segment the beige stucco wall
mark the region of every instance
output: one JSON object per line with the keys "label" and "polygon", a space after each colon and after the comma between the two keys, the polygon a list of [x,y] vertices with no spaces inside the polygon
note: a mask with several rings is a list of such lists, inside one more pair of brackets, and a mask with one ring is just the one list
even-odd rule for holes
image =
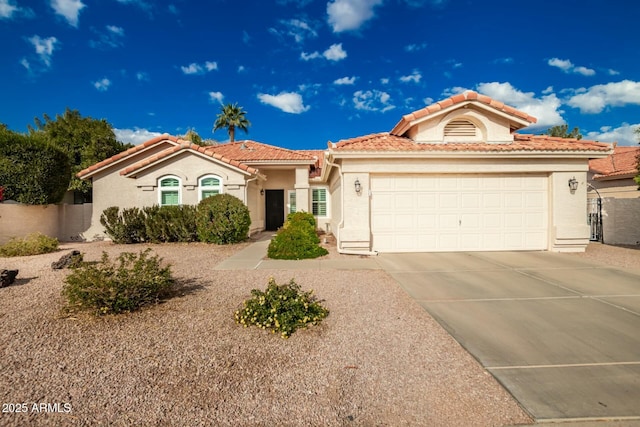
{"label": "beige stucco wall", "polygon": [[94,193],[92,223],[90,228],[83,236],[91,241],[104,236],[104,229],[99,222],[100,216],[105,209],[112,206],[124,208],[151,206],[159,203],[158,179],[168,175],[177,176],[181,182],[181,204],[198,204],[198,179],[204,175],[213,174],[222,177],[225,193],[232,194],[245,202],[245,174],[239,171],[234,170],[220,163],[195,155],[185,153],[168,161],[143,171],[135,178],[130,178],[119,175],[119,171],[140,158],[132,160],[96,174],[93,178],[93,188]]}
{"label": "beige stucco wall", "polygon": [[31,233],[38,232],[62,241],[73,241],[84,240],[82,236],[90,226],[92,213],[92,204],[76,205],[67,204],[35,206],[10,203],[0,203],[0,244],[4,244],[13,237],[23,237]]}
{"label": "beige stucco wall", "polygon": [[[624,178],[626,179],[606,180],[594,180],[590,179],[590,184],[597,189],[601,197],[630,198],[640,198],[640,192],[638,189],[638,185],[633,178]],[[588,189],[589,197],[597,197],[596,192],[591,188]]]}
{"label": "beige stucco wall", "polygon": [[[590,233],[586,216],[586,185],[587,159],[571,158],[452,158],[446,159],[430,158],[420,159],[407,157],[394,159],[338,159],[342,166],[344,193],[341,214],[343,226],[339,231],[341,249],[354,250],[369,250],[371,242],[369,184],[371,175],[380,173],[387,174],[414,173],[437,174],[459,174],[506,173],[510,174],[543,173],[549,176],[549,234],[548,251],[583,251],[588,243]],[[573,176],[579,181],[579,189],[573,194],[569,192],[568,181]],[[361,182],[362,190],[360,195],[356,194],[353,184],[356,178]],[[340,219],[336,217],[332,225]]]}

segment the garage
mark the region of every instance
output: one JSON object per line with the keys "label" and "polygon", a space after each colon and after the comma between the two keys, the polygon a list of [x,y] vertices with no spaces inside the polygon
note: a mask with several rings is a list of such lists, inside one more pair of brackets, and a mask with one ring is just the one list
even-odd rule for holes
{"label": "garage", "polygon": [[379,252],[472,251],[527,250],[546,250],[548,246],[548,185],[548,176],[544,174],[477,174],[443,175],[409,174],[405,175],[370,175],[372,249]]}

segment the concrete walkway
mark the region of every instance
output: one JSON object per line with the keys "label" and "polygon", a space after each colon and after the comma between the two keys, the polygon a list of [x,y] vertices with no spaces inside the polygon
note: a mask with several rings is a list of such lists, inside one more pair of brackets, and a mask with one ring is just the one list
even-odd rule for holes
{"label": "concrete walkway", "polygon": [[325,258],[302,260],[274,260],[266,258],[267,251],[270,241],[274,234],[267,232],[263,232],[254,243],[218,264],[214,269],[219,270],[252,270],[256,269],[265,270],[360,270],[383,269],[377,261],[376,257],[354,256],[349,256],[342,259],[329,259]]}

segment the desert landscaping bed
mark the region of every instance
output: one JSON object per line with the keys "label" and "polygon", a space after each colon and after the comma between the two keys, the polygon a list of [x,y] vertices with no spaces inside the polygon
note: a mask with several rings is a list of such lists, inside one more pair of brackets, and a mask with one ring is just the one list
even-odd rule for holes
{"label": "desert landscaping bed", "polygon": [[[0,259],[4,265],[21,270],[16,283],[0,290],[0,404],[27,404],[27,413],[0,413],[0,425],[202,425],[325,426],[356,425],[401,426],[462,425],[495,426],[531,423],[531,419],[505,390],[383,271],[216,271],[212,267],[248,244],[221,246],[198,244],[150,245],[172,268],[182,287],[178,297],[135,313],[97,318],[86,315],[62,316],[60,293],[67,270],[51,270],[50,264],[72,248],[85,252],[85,260],[98,260],[103,250],[111,255],[145,249],[148,245],[123,246],[104,242],[87,244],[64,244],[61,251],[46,255]],[[283,283],[294,277],[304,290],[313,289],[331,313],[320,325],[296,332],[288,341],[257,328],[242,328],[235,323],[233,314],[253,288],[264,289],[270,276]]]}

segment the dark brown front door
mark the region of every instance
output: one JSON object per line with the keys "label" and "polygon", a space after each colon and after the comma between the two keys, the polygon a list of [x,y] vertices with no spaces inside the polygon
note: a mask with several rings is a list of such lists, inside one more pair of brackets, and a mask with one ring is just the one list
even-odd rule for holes
{"label": "dark brown front door", "polygon": [[265,204],[266,222],[265,226],[266,230],[274,231],[281,227],[284,223],[284,190],[265,190]]}

